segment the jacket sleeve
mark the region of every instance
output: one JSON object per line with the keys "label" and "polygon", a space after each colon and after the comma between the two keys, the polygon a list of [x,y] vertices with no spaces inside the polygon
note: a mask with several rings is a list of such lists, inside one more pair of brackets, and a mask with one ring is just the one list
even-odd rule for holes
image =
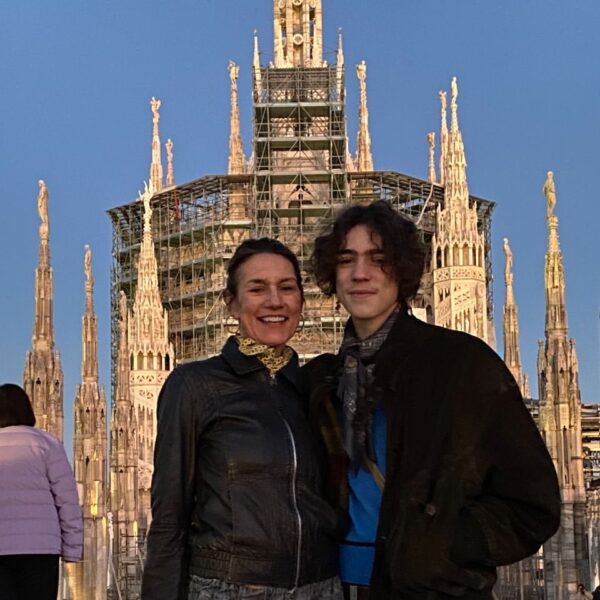
{"label": "jacket sleeve", "polygon": [[64,560],[70,562],[75,562],[82,560],[83,544],[83,527],[82,514],[76,484],[71,467],[68,461],[63,445],[53,438],[47,460],[47,473],[59,520],[61,535],[61,555]]}
{"label": "jacket sleeve", "polygon": [[559,527],[561,506],[560,492],[555,468],[544,442],[524,403],[516,382],[500,358],[490,352],[478,371],[477,380],[482,382],[473,389],[489,410],[482,409],[482,413],[487,415],[481,441],[482,459],[487,466],[481,494],[469,500],[460,517],[457,538],[453,554],[461,558],[460,562],[469,562],[469,552],[474,552],[481,541],[485,541],[487,559],[483,562],[490,566],[510,564],[535,553],[543,542],[552,536]]}
{"label": "jacket sleeve", "polygon": [[154,454],[154,470],[151,489],[152,520],[147,541],[147,555],[142,582],[142,600],[183,600],[186,596],[188,569],[187,533],[190,526],[194,499],[195,452],[197,428],[196,400],[184,372],[185,367],[180,367],[169,376],[159,395],[157,413],[157,435]]}

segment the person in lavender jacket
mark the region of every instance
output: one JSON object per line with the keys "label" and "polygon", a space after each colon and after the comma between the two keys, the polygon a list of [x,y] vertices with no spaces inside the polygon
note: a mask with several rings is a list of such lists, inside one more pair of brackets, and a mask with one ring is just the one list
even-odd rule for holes
{"label": "person in lavender jacket", "polygon": [[12,600],[57,600],[59,557],[68,562],[81,561],[83,545],[83,524],[75,480],[62,443],[50,434],[35,428],[35,418],[29,398],[23,389],[13,384],[0,385],[0,597]]}

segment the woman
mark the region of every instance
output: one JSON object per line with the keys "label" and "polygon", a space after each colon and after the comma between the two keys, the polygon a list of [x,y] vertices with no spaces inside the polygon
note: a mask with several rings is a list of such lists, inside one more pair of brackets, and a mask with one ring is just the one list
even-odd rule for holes
{"label": "woman", "polygon": [[219,356],[178,367],[166,381],[158,401],[158,432],[155,449],[155,470],[152,485],[152,521],[148,538],[148,553],[142,585],[143,600],[193,600],[255,598],[313,600],[334,600],[342,597],[337,577],[336,512],[322,499],[321,449],[311,432],[302,401],[296,354],[286,345],[298,326],[303,303],[303,292],[298,260],[288,248],[274,240],[265,238],[243,242],[229,262],[225,301],[231,315],[239,321],[239,334],[229,338]]}
{"label": "woman", "polygon": [[57,600],[59,557],[68,562],[81,561],[83,544],[83,525],[75,481],[62,444],[50,434],[35,428],[35,418],[29,398],[23,389],[13,384],[0,385],[0,596],[14,600]]}

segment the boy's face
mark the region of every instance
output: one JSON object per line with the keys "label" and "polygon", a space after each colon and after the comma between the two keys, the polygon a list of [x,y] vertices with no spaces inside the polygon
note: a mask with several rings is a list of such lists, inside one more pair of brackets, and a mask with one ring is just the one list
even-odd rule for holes
{"label": "boy's face", "polygon": [[398,284],[390,274],[386,264],[380,236],[364,225],[358,225],[348,231],[344,244],[337,253],[336,280],[336,296],[350,314],[357,334],[361,338],[367,337],[379,329],[388,317],[398,305]]}

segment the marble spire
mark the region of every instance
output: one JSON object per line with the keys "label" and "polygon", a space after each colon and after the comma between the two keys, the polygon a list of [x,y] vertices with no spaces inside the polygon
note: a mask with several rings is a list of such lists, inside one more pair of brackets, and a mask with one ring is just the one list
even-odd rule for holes
{"label": "marble spire", "polygon": [[128,348],[132,366],[130,377],[130,393],[138,419],[138,480],[139,488],[138,517],[137,521],[141,531],[146,529],[150,521],[150,486],[153,469],[153,454],[156,435],[156,407],[159,391],[174,365],[174,349],[168,338],[168,319],[167,310],[163,307],[159,291],[158,268],[153,237],[151,199],[153,195],[152,187],[145,186],[145,191],[139,197],[143,205],[143,233],[137,267],[137,285],[135,290],[133,306],[128,316]]}
{"label": "marble spire", "polygon": [[503,248],[505,256],[505,270],[504,274],[505,282],[505,301],[503,309],[503,328],[504,350],[504,360],[520,388],[523,395],[525,396],[525,388],[526,382],[522,370],[520,355],[518,312],[514,296],[513,281],[513,256],[508,239],[504,237]]}
{"label": "marble spire", "polygon": [[344,92],[344,81],[345,61],[343,47],[343,38],[342,31],[343,30],[339,29],[338,34],[338,46],[337,53],[336,70],[337,90],[338,98],[342,99]]}
{"label": "marble spire", "polygon": [[240,119],[238,95],[238,87],[239,67],[234,61],[229,61],[228,70],[230,78],[231,93],[230,106],[230,130],[229,147],[228,174],[232,175],[245,173],[246,162],[240,128]]}
{"label": "marble spire", "polygon": [[359,117],[359,126],[357,138],[357,151],[355,164],[358,172],[366,172],[373,171],[373,161],[371,147],[371,140],[369,128],[369,115],[367,101],[367,90],[366,86],[367,68],[366,62],[364,60],[356,66],[356,72],[359,80],[360,90]]}
{"label": "marble spire", "polygon": [[254,86],[255,94],[260,97],[262,90],[262,75],[260,61],[259,41],[258,37],[258,33],[255,29],[254,34],[253,64]]}
{"label": "marble spire", "polygon": [[161,101],[152,96],[150,103],[153,115],[152,151],[152,157],[150,169],[150,180],[151,188],[155,194],[156,193],[161,191],[163,186],[163,171],[161,157],[161,147],[159,131],[159,118],[160,120],[159,110],[161,105]]}
{"label": "marble spire", "polygon": [[456,77],[453,77],[451,84],[451,125],[446,144],[446,155],[444,159],[444,172],[445,198],[446,203],[456,208],[466,209],[469,205],[469,193],[466,174],[466,160],[462,134],[459,127],[458,116],[458,87]]}
{"label": "marble spire", "polygon": [[97,323],[93,300],[94,282],[92,271],[92,255],[90,247],[86,245],[84,261],[85,285],[85,306],[82,321],[82,349],[81,382],[77,387],[74,405],[74,426],[73,451],[74,473],[78,488],[84,521],[84,561],[72,566],[68,573],[73,600],[106,600],[105,574],[108,566],[106,517],[107,513],[107,480],[106,401],[104,387],[99,384],[97,346],[98,342]]}
{"label": "marble spire", "polygon": [[173,149],[174,145],[172,140],[169,138],[165,144],[165,146],[167,157],[167,174],[166,183],[167,187],[172,187],[176,185],[175,181],[174,170],[174,160]]}
{"label": "marble spire", "polygon": [[136,534],[138,529],[139,495],[138,459],[139,455],[138,440],[138,423],[135,406],[131,399],[130,384],[131,362],[128,339],[128,302],[125,294],[121,289],[118,300],[118,336],[116,388],[112,409],[110,430],[111,442],[110,451],[111,455],[110,466],[110,508],[113,520],[112,557],[116,578],[115,585],[121,585],[129,576],[129,565],[137,560],[138,552]]}
{"label": "marble spire", "polygon": [[31,351],[27,352],[23,378],[24,388],[31,399],[38,427],[52,433],[61,440],[63,436],[63,374],[60,357],[55,347],[53,320],[53,272],[50,261],[48,202],[48,188],[43,180],[38,180],[39,191],[37,201],[37,207],[41,222],[39,229],[39,253],[38,264],[35,271],[35,309]]}
{"label": "marble spire", "polygon": [[440,158],[439,167],[440,179],[439,181],[440,185],[444,185],[445,170],[446,164],[446,157],[448,137],[447,116],[447,93],[444,89],[439,91],[441,117],[440,138]]}
{"label": "marble spire", "polygon": [[487,298],[487,282],[485,258],[486,247],[484,233],[479,230],[477,205],[470,205],[466,173],[466,160],[463,142],[458,120],[458,87],[455,76],[451,84],[451,131],[446,131],[446,92],[440,92],[442,115],[442,128],[440,144],[442,153],[440,180],[444,182],[444,204],[436,206],[436,224],[432,244],[432,258],[434,309],[434,319],[437,324],[466,332],[479,337],[493,346],[495,338],[493,324],[488,317]]}
{"label": "marble spire", "polygon": [[435,132],[429,132],[427,136],[428,147],[429,151],[428,174],[428,181],[431,183],[437,183],[437,178],[435,162]]}
{"label": "marble spire", "polygon": [[581,412],[581,402],[578,375],[579,368],[574,340],[569,338],[565,296],[565,281],[563,259],[558,236],[558,218],[554,212],[557,200],[553,172],[549,170],[543,189],[546,200],[546,216],[548,228],[548,247],[545,259],[545,340],[539,342],[538,355],[538,385],[540,412],[540,429],[557,470],[562,499],[561,526],[557,534],[544,545],[544,557],[547,600],[557,600],[574,595],[579,582],[588,580],[587,541],[585,510],[586,504],[583,463]]}

